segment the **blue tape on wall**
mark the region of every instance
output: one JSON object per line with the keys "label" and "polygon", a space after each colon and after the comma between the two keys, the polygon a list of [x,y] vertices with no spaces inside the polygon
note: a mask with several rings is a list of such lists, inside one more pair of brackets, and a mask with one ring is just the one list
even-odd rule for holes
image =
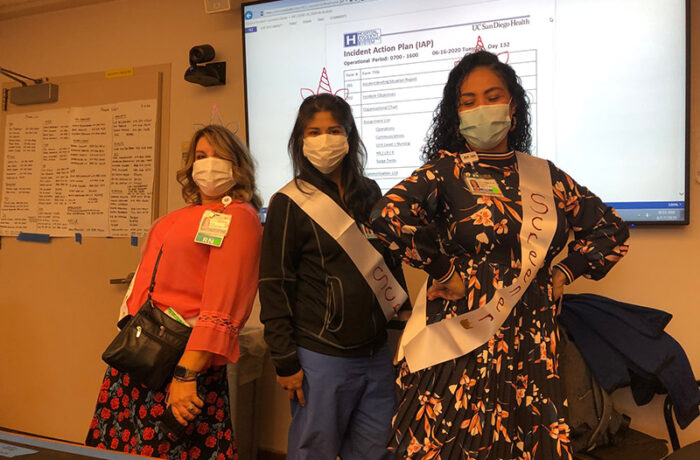
{"label": "blue tape on wall", "polygon": [[30,233],[20,232],[16,239],[19,241],[35,242],[46,243],[50,243],[50,235],[48,234]]}
{"label": "blue tape on wall", "polygon": [[132,236],[131,239],[131,246],[138,246],[138,237],[134,236]]}
{"label": "blue tape on wall", "polygon": [[80,233],[75,233],[75,240],[78,244],[82,244],[82,234]]}

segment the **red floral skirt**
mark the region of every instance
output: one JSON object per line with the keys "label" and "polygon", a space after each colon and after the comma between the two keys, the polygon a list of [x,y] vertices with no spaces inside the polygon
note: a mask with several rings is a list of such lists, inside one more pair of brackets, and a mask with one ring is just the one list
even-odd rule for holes
{"label": "red floral skirt", "polygon": [[183,436],[176,442],[167,437],[156,424],[166,409],[168,387],[163,391],[155,391],[130,381],[129,375],[108,366],[99,394],[95,412],[84,444],[88,446],[160,458],[220,460],[237,458],[230,413],[228,385],[225,366],[210,368],[197,378],[198,393],[205,396],[203,410],[188,426]]}

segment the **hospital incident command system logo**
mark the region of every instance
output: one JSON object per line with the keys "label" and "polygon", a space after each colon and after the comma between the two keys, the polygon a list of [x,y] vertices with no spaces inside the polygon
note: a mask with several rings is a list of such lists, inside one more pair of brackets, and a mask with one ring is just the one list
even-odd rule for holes
{"label": "hospital incident command system logo", "polygon": [[381,29],[373,29],[357,32],[348,33],[344,34],[344,47],[351,47],[369,45],[373,45],[381,42]]}

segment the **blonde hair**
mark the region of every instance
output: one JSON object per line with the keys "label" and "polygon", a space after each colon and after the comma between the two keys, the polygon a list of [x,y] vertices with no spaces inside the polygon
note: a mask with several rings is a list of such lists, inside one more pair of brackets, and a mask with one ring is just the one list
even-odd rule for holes
{"label": "blonde hair", "polygon": [[208,125],[195,132],[191,140],[184,166],[176,174],[177,181],[181,184],[183,200],[190,204],[201,204],[201,196],[199,188],[193,180],[192,173],[197,143],[203,137],[209,142],[217,156],[233,163],[233,172],[234,186],[226,194],[237,200],[249,203],[259,212],[262,202],[257,192],[255,181],[255,168],[254,161],[247,148],[237,136],[225,127],[218,125]]}

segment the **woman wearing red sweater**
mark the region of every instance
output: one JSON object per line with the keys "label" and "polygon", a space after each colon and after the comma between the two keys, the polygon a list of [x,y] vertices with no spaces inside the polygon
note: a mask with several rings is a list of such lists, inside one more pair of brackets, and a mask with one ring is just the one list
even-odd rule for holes
{"label": "woman wearing red sweater", "polygon": [[[243,143],[225,127],[211,125],[198,130],[193,137],[185,166],[177,174],[183,197],[190,205],[169,214],[155,222],[149,234],[127,304],[129,314],[135,314],[147,299],[152,275],[155,269],[155,283],[151,297],[153,304],[164,310],[171,308],[193,327],[186,349],[179,362],[173,380],[163,389],[155,391],[130,380],[129,375],[109,367],[100,390],[97,406],[85,443],[90,446],[164,458],[237,458],[231,423],[225,364],[237,361],[239,354],[238,335],[249,316],[256,291],[262,229],[257,213],[261,203],[256,192],[253,161]],[[162,431],[158,423],[168,406],[179,423],[187,427],[184,435],[175,440]],[[209,226],[211,215],[219,229],[228,227],[220,247],[197,242]]]}

